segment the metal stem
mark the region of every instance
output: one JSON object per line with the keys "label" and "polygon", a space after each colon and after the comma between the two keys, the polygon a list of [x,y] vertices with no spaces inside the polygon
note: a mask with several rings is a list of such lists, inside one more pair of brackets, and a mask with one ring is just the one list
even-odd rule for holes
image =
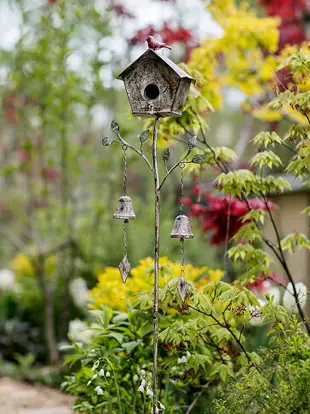
{"label": "metal stem", "polygon": [[154,287],[153,310],[153,340],[154,344],[153,357],[153,402],[152,413],[156,414],[158,401],[157,396],[157,378],[158,348],[158,299],[159,265],[159,256],[160,234],[160,197],[159,178],[157,154],[158,115],[155,115],[154,129],[153,132],[152,156],[154,179],[155,213],[155,221],[154,244]]}

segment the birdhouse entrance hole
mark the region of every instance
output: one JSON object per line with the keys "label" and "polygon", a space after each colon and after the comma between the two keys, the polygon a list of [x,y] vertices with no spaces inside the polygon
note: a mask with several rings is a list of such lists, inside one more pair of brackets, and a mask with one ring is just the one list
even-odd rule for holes
{"label": "birdhouse entrance hole", "polygon": [[156,99],[159,95],[159,88],[154,84],[150,84],[148,85],[147,85],[144,91],[146,98],[152,100]]}

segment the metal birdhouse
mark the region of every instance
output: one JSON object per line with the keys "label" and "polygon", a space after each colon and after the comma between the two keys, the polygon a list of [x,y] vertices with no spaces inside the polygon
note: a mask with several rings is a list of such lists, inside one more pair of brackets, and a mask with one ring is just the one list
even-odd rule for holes
{"label": "metal birdhouse", "polygon": [[122,219],[127,220],[136,218],[133,208],[132,199],[128,196],[123,195],[119,198],[116,210],[113,216],[114,219]]}
{"label": "metal birdhouse", "polygon": [[125,87],[133,115],[144,116],[150,117],[156,115],[174,117],[181,116],[186,100],[191,83],[195,83],[195,79],[189,75],[167,57],[161,55],[150,49],[149,49],[135,61],[117,77],[124,82]]}
{"label": "metal birdhouse", "polygon": [[175,220],[173,229],[170,235],[171,238],[190,239],[194,237],[192,232],[190,223],[189,218],[185,215],[181,214],[183,215],[178,215]]}

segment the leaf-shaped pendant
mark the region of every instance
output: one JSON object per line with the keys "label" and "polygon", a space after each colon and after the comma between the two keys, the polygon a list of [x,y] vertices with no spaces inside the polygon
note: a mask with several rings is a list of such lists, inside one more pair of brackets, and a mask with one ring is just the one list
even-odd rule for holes
{"label": "leaf-shaped pendant", "polygon": [[112,133],[113,131],[116,135],[119,131],[119,126],[113,119],[111,123],[111,127]]}
{"label": "leaf-shaped pendant", "polygon": [[164,162],[167,162],[169,160],[170,156],[170,149],[169,147],[165,149],[163,153],[163,158]]}
{"label": "leaf-shaped pendant", "polygon": [[194,156],[191,161],[193,163],[199,164],[203,163],[206,157],[207,156],[200,154],[198,154]]}
{"label": "leaf-shaped pendant", "polygon": [[113,143],[113,139],[112,139],[109,137],[104,137],[102,140],[102,145],[104,146],[108,146],[112,144]]}
{"label": "leaf-shaped pendant", "polygon": [[184,277],[185,276],[181,276],[178,281],[177,286],[178,292],[183,302],[184,302],[185,299],[187,295],[189,288],[189,286],[187,282]]}
{"label": "leaf-shaped pendant", "polygon": [[146,130],[142,132],[139,137],[140,142],[143,143],[148,139],[149,132],[150,131]]}
{"label": "leaf-shaped pendant", "polygon": [[197,142],[197,138],[198,140],[197,135],[196,137],[195,135],[191,137],[188,142],[188,147],[190,150],[194,148],[195,146],[196,148]]}
{"label": "leaf-shaped pendant", "polygon": [[127,258],[127,256],[124,256],[124,257],[120,263],[119,266],[119,268],[123,282],[125,283],[129,274],[129,273],[131,269],[131,265]]}

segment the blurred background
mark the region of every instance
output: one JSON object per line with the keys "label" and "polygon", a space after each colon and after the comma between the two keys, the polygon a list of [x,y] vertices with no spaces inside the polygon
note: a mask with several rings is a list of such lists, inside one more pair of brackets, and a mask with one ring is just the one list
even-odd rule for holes
{"label": "blurred background", "polygon": [[[117,201],[122,191],[122,154],[119,146],[102,147],[101,141],[104,136],[111,136],[110,123],[114,118],[120,125],[122,136],[134,143],[145,126],[143,121],[132,117],[123,85],[115,76],[146,50],[145,38],[150,34],[172,46],[172,52],[163,52],[175,62],[190,62],[192,50],[198,47],[203,39],[216,39],[222,36],[224,28],[213,18],[202,0],[75,0],[2,0],[0,6],[0,85],[1,103],[0,126],[0,241],[0,374],[39,375],[26,369],[36,363],[60,362],[60,344],[67,340],[70,321],[86,318],[88,291],[96,285],[98,276],[106,266],[118,266],[122,255],[122,229],[118,222],[112,219]],[[248,168],[247,160],[251,152],[249,141],[259,130],[285,130],[287,121],[256,108],[273,94],[272,86],[254,93],[240,83],[220,83],[221,104],[215,105],[217,111],[201,113],[208,123],[207,137],[211,145],[223,145],[234,149],[241,160],[235,167]],[[140,260],[153,254],[153,210],[152,177],[136,155],[128,152],[128,192],[133,199],[137,220],[129,227],[128,255],[134,267]],[[287,44],[298,45],[310,38],[310,4],[302,0],[249,1],[249,5],[256,15],[279,19],[279,40],[276,54]],[[215,269],[225,270],[224,258],[227,215],[224,210],[212,228],[207,229],[199,219],[192,219],[195,242],[187,243],[186,262]],[[179,262],[179,248],[169,237],[178,208],[180,189],[179,174],[175,173],[168,180],[162,196],[161,255]],[[186,197],[199,203],[207,199],[212,205],[212,180],[217,172],[202,170],[186,176]],[[171,145],[172,161],[177,160],[186,148],[185,142],[171,141],[169,136],[161,136],[161,150]],[[304,203],[308,204],[308,194],[297,188],[301,209]],[[40,372],[47,382],[54,383],[53,371]],[[297,219],[290,206],[282,221]],[[279,73],[280,83],[288,82],[284,73]],[[309,257],[305,257],[305,275],[309,270]],[[307,224],[291,222],[294,229]],[[222,70],[225,64],[218,55]],[[296,206],[297,195],[290,203]]]}

